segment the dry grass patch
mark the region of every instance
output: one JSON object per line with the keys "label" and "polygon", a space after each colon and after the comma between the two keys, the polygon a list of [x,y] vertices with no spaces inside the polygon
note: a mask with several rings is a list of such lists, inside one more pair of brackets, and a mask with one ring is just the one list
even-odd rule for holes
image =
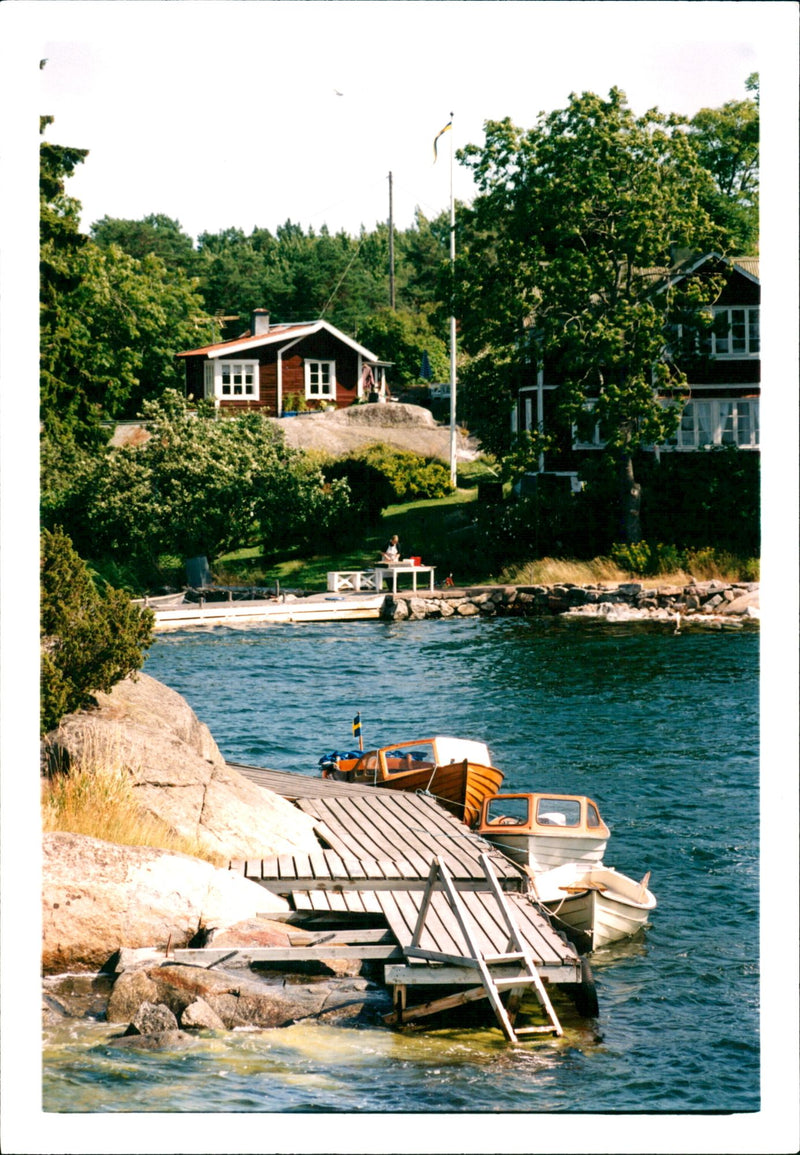
{"label": "dry grass patch", "polygon": [[687,586],[696,581],[718,580],[731,583],[759,580],[759,558],[743,558],[710,548],[701,550],[690,550],[679,556],[681,567],[651,575],[643,575],[620,567],[611,558],[599,557],[587,561],[553,558],[545,558],[507,567],[498,579],[501,584],[530,585],[552,585],[563,584],[586,585],[635,581],[648,588],[666,585]]}
{"label": "dry grass patch", "polygon": [[610,559],[599,557],[586,562],[547,557],[506,568],[500,576],[500,584],[529,585],[552,585],[569,583],[576,585],[621,582],[627,580],[628,575],[617,567]]}
{"label": "dry grass patch", "polygon": [[104,742],[95,740],[89,743],[82,757],[66,772],[59,772],[43,780],[41,804],[43,831],[48,832],[69,832],[92,837],[120,845],[144,846],[203,859],[217,866],[225,865],[222,858],[207,850],[198,839],[178,835],[169,824],[142,809],[137,802],[132,776],[120,757],[118,745],[112,740]]}

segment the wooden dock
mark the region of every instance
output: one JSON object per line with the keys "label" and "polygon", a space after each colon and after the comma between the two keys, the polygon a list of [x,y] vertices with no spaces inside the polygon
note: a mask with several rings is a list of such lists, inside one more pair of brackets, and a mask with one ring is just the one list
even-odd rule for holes
{"label": "wooden dock", "polygon": [[[515,1012],[522,990],[532,987],[551,1024],[542,1030],[561,1033],[543,983],[582,984],[582,963],[577,953],[528,895],[528,879],[521,869],[441,807],[432,796],[360,786],[315,777],[229,764],[233,769],[290,800],[313,819],[322,849],[318,853],[286,855],[229,864],[246,878],[287,899],[299,920],[306,913],[306,927],[292,927],[295,945],[290,948],[243,948],[240,954],[256,962],[352,957],[384,961],[384,981],[393,989],[395,1009],[390,1021],[402,1023],[478,998],[489,998],[506,1037],[513,1041],[525,1030],[514,1026]],[[412,1007],[406,1005],[410,988],[455,988],[458,992]],[[174,952],[176,959],[213,964],[236,951],[207,949]],[[507,1002],[499,1000],[502,988],[512,991]]]}
{"label": "wooden dock", "polygon": [[331,594],[324,593],[302,597],[282,596],[249,600],[207,601],[199,603],[186,602],[177,606],[160,608],[154,607],[155,630],[188,628],[195,626],[229,626],[254,624],[318,622],[340,620],[378,619],[385,600],[384,593],[369,593]]}

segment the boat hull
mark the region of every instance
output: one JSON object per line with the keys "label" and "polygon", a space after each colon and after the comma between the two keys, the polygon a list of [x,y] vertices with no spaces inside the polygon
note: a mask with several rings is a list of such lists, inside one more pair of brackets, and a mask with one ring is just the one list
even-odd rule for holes
{"label": "boat hull", "polygon": [[576,862],[587,868],[601,863],[607,844],[607,840],[594,837],[581,838],[550,833],[546,836],[507,833],[501,828],[498,833],[481,830],[481,835],[500,849],[515,862],[529,867],[535,872],[550,870],[570,862]]}

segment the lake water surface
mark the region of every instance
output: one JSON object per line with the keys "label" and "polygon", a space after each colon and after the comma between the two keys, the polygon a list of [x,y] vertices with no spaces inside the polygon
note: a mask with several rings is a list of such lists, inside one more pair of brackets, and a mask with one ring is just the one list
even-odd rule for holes
{"label": "lake water surface", "polygon": [[573,627],[559,622],[469,619],[453,621],[326,623],[185,631],[161,635],[151,649],[145,670],[186,697],[229,760],[315,774],[321,753],[352,746],[351,717],[360,710],[366,745],[440,733],[485,740],[505,776],[504,789],[585,793],[595,799],[612,832],[606,862],[637,878],[649,870],[658,905],[649,928],[634,940],[593,953],[601,1017],[593,1030],[576,1020],[561,1039],[507,1048],[498,1031],[457,1029],[416,1034],[307,1025],[203,1039],[193,1050],[173,1055],[116,1053],[102,1044],[113,1031],[104,1022],[49,1030],[46,1038],[43,1105],[48,1112],[516,1112],[751,1112],[759,1110],[759,953],[758,635],[756,631],[679,633],[643,625]]}

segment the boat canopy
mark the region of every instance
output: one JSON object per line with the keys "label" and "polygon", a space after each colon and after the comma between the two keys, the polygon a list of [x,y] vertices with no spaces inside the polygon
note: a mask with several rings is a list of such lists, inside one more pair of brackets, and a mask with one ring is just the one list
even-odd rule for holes
{"label": "boat canopy", "polygon": [[433,740],[436,762],[438,766],[466,760],[472,763],[488,766],[492,765],[488,747],[483,743],[477,741],[448,737],[437,736]]}
{"label": "boat canopy", "polygon": [[498,826],[503,826],[506,833],[518,832],[527,834],[587,837],[607,839],[611,833],[601,818],[596,803],[584,796],[539,793],[533,794],[515,794],[497,794],[485,800],[479,830],[489,832]]}

